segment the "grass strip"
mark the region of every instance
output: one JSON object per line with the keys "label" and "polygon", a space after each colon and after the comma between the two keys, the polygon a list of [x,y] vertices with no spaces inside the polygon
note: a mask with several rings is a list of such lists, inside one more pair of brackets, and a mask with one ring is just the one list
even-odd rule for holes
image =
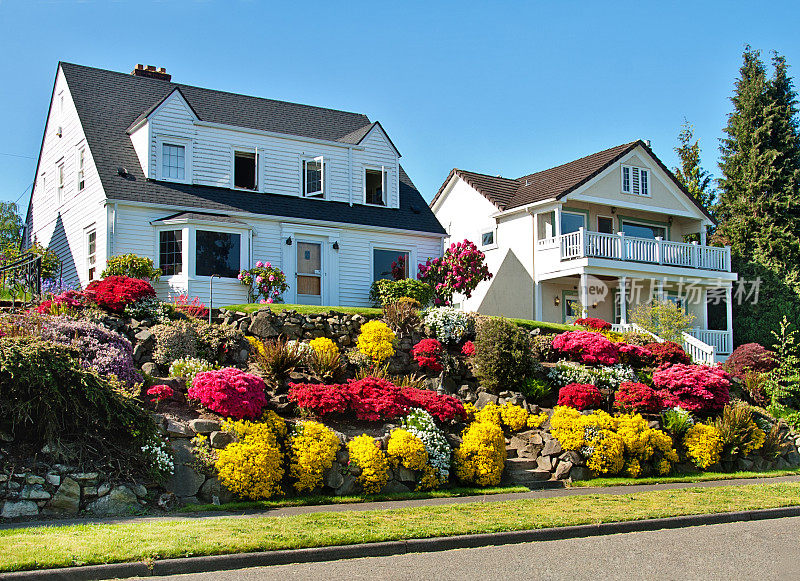
{"label": "grass strip", "polygon": [[90,524],[0,530],[0,570],[6,571],[156,559],[340,545],[408,539],[557,527],[604,522],[612,522],[792,506],[799,504],[800,483],[774,483],[741,486],[701,487],[643,492],[621,495],[592,494],[576,496],[354,512],[316,513],[282,517],[227,517],[114,524]]}
{"label": "grass strip", "polygon": [[271,500],[234,502],[218,505],[209,504],[189,505],[181,508],[177,512],[191,513],[213,511],[234,511],[260,509],[272,509],[289,507],[340,504],[355,504],[368,502],[412,500],[435,498],[445,498],[530,492],[530,488],[523,486],[499,486],[486,488],[470,487],[457,487],[446,489],[422,492],[404,492],[368,495],[339,496],[317,495]]}
{"label": "grass strip", "polygon": [[569,487],[601,487],[647,485],[670,483],[686,483],[740,479],[760,479],[796,475],[800,475],[800,469],[786,469],[788,470],[752,471],[724,472],[702,472],[638,478],[620,477],[602,477],[581,481],[572,482]]}
{"label": "grass strip", "polygon": [[287,310],[292,310],[305,315],[310,315],[327,314],[332,311],[348,314],[359,314],[369,318],[373,318],[382,316],[382,310],[377,308],[357,307],[329,306],[322,306],[291,304],[284,304],[274,303],[267,305],[255,303],[256,304],[238,304],[222,307],[227,310],[245,313],[251,313],[267,307],[274,312],[281,312]]}

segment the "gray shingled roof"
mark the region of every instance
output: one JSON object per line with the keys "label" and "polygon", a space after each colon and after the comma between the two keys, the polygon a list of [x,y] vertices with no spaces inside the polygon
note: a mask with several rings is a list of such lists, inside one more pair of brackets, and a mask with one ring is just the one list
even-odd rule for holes
{"label": "gray shingled roof", "polygon": [[[440,234],[446,233],[402,167],[400,174],[400,209],[395,209],[307,199],[272,193],[256,194],[221,188],[170,183],[146,179],[126,130],[145,113],[150,111],[178,88],[201,120],[299,136],[349,143],[362,131],[361,140],[373,125],[365,115],[212,90],[67,63],[60,63],[70,90],[107,197],[113,200],[160,204],[221,212],[243,211],[256,214],[358,224]],[[129,173],[124,177],[119,175],[118,167],[125,167]]]}

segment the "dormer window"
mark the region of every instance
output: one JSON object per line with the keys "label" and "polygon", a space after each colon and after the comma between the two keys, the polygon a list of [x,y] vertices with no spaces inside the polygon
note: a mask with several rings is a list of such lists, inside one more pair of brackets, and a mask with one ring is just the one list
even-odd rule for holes
{"label": "dormer window", "polygon": [[258,159],[257,152],[234,151],[234,188],[253,190],[258,190]]}
{"label": "dormer window", "polygon": [[162,148],[162,178],[167,179],[185,180],[185,147],[182,145],[163,143]]}
{"label": "dormer window", "polygon": [[324,170],[325,170],[323,157],[320,156],[315,158],[303,160],[302,165],[302,192],[304,197],[324,198]]}
{"label": "dormer window", "polygon": [[365,200],[366,204],[378,205],[385,206],[387,202],[386,198],[387,172],[383,169],[365,169]]}
{"label": "dormer window", "polygon": [[621,187],[622,192],[635,195],[649,196],[649,170],[647,169],[624,165],[622,166]]}

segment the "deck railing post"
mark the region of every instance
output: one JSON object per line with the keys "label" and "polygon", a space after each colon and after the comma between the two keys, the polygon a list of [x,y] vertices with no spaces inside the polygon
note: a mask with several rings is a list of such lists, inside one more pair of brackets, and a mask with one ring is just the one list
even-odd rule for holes
{"label": "deck railing post", "polygon": [[619,240],[619,259],[622,261],[627,261],[626,250],[625,233],[621,231],[617,233]]}

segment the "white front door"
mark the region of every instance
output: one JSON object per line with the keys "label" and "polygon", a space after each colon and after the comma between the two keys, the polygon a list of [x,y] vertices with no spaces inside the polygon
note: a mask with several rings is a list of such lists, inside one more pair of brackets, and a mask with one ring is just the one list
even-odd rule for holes
{"label": "white front door", "polygon": [[322,242],[303,241],[297,240],[296,270],[297,300],[298,304],[322,305],[323,285],[323,263]]}

